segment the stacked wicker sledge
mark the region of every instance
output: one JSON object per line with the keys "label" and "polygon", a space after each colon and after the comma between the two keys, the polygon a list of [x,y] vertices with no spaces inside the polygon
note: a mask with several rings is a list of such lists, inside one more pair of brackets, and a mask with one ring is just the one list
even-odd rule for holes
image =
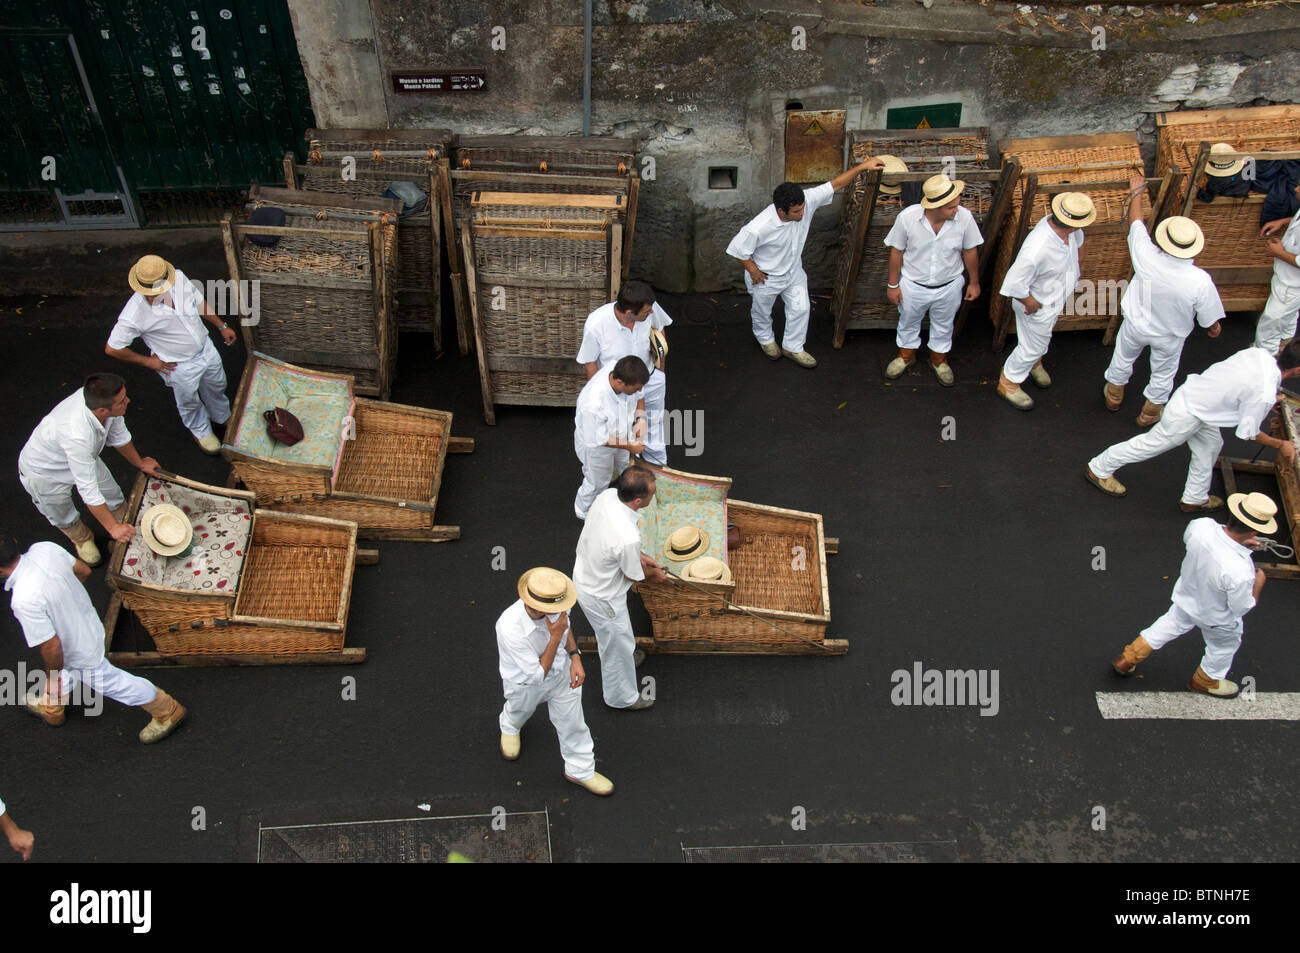
{"label": "stacked wicker sledge", "polygon": [[[979,251],[980,273],[984,272],[1006,216],[1015,169],[1011,165],[999,170],[989,162],[988,130],[984,128],[957,128],[933,130],[863,130],[850,132],[850,167],[871,155],[890,154],[902,160],[910,172],[890,176],[890,182],[919,182],[941,172],[966,182],[961,203],[973,213],[985,240]],[[846,191],[840,221],[840,247],[831,309],[835,320],[833,344],[842,348],[847,330],[897,327],[898,309],[886,299],[889,252],[884,240],[904,206],[901,195],[886,195],[878,190],[880,173],[871,172],[858,176]],[[957,319],[959,328],[964,321],[967,307],[964,303]]]}
{"label": "stacked wicker sledge", "polygon": [[1176,170],[1184,175],[1185,188],[1174,211],[1198,222],[1205,236],[1205,247],[1195,262],[1213,276],[1226,310],[1259,310],[1268,299],[1273,259],[1259,235],[1264,197],[1255,191],[1241,198],[1217,197],[1206,203],[1196,196],[1206,183],[1205,169],[1211,145],[1222,142],[1232,147],[1237,156],[1258,162],[1300,158],[1300,105],[1282,105],[1252,108],[1164,113],[1157,115],[1157,175]]}
{"label": "stacked wicker sledge", "polygon": [[477,351],[485,419],[494,424],[496,403],[572,406],[584,381],[575,359],[586,314],[615,296],[629,268],[639,180],[633,169],[636,141],[561,137],[486,136],[456,138],[450,160],[443,163],[444,189],[456,237],[448,230],[448,253],[464,351],[471,336]]}
{"label": "stacked wicker sledge", "polygon": [[[1080,292],[1069,299],[1055,331],[1103,329],[1103,343],[1111,344],[1119,324],[1118,296],[1133,274],[1127,245],[1129,176],[1144,169],[1136,132],[1003,140],[1000,147],[1004,161],[1016,160],[1020,167],[1008,221],[997,250],[990,302],[990,318],[994,326],[995,346],[1001,349],[1008,334],[1014,332],[1014,314],[1007,300],[996,293],[1030,229],[1048,212],[1051,199],[1060,192],[1071,191],[1087,193],[1097,209],[1097,220],[1087,228]],[[1175,173],[1148,180],[1148,228],[1166,214],[1178,185]]]}

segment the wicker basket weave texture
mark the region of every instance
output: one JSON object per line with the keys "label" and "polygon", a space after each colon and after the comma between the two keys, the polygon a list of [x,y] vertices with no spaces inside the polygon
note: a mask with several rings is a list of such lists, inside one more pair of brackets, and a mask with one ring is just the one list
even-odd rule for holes
{"label": "wicker basket weave texture", "polygon": [[335,487],[336,491],[394,499],[429,502],[433,495],[438,453],[447,436],[443,419],[405,413],[397,409],[358,403],[355,413],[356,439],[345,442]]}
{"label": "wicker basket weave texture", "polygon": [[236,605],[237,614],[252,617],[320,622],[338,622],[348,561],[353,558],[347,533],[341,528],[266,518],[266,514],[259,514],[254,527],[254,537]]}
{"label": "wicker basket weave texture", "polygon": [[728,552],[728,560],[736,583],[734,603],[745,606],[818,615],[822,613],[820,577],[817,571],[791,569],[792,552],[817,553],[816,539],[806,534],[764,532],[746,536],[743,545]]}
{"label": "wicker basket weave texture", "polygon": [[512,402],[506,398],[517,398],[513,402],[526,403],[533,402],[563,406],[573,406],[586,380],[580,375],[565,375],[521,372],[491,371],[491,384],[495,398],[504,403]]}
{"label": "wicker basket weave texture", "polygon": [[568,279],[579,284],[608,284],[608,249],[605,241],[552,237],[542,234],[523,236],[502,236],[475,232],[474,237],[475,267],[485,276],[515,276],[523,278]]}
{"label": "wicker basket weave texture", "polygon": [[[1213,143],[1225,142],[1240,152],[1300,150],[1300,116],[1287,118],[1237,120],[1226,118],[1211,122],[1159,126],[1157,136],[1157,161],[1156,174],[1161,177],[1175,165],[1185,173],[1190,173],[1196,163],[1201,141]],[[1204,185],[1204,174],[1197,186]]]}
{"label": "wicker basket weave texture", "polygon": [[550,288],[506,287],[507,309],[492,310],[493,296],[489,286],[479,291],[479,302],[488,353],[534,356],[560,356],[575,357],[580,347],[586,316],[609,301],[607,290],[599,288]]}

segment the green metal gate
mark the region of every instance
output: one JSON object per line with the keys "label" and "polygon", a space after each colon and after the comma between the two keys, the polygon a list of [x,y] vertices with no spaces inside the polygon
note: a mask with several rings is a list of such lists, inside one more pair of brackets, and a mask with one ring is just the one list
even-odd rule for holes
{"label": "green metal gate", "polygon": [[46,200],[59,208],[48,226],[27,221],[25,228],[86,226],[88,217],[106,225],[130,224],[142,194],[183,190],[243,189],[252,183],[280,183],[285,152],[303,153],[303,132],[315,122],[285,0],[0,0],[0,165],[0,189],[9,206]]}

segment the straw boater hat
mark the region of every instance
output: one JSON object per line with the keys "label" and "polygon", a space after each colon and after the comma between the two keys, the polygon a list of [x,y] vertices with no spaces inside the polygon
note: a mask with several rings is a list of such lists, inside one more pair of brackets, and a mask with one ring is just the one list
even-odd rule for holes
{"label": "straw boater hat", "polygon": [[895,156],[886,154],[876,156],[885,163],[881,173],[882,180],[879,186],[879,192],[884,195],[896,196],[901,193],[901,184],[889,184],[885,182],[883,177],[892,174],[907,173],[909,170],[902,160]]}
{"label": "straw boater hat", "polygon": [[175,282],[175,269],[169,262],[156,255],[147,255],[140,258],[131,269],[128,276],[128,283],[136,291],[145,295],[156,295],[166,293]]}
{"label": "straw boater hat", "polygon": [[188,515],[178,507],[172,504],[155,504],[148,509],[141,515],[140,530],[148,548],[159,555],[172,556],[181,554],[191,545],[193,530]]}
{"label": "straw boater hat", "polygon": [[724,584],[732,582],[732,573],[728,566],[716,557],[706,556],[696,559],[688,564],[680,574],[683,579],[707,583]]}
{"label": "straw boater hat", "polygon": [[1076,192],[1062,192],[1053,197],[1051,201],[1051,211],[1058,221],[1070,228],[1082,228],[1093,223],[1097,216],[1093,201],[1087,194]]}
{"label": "straw boater hat", "polygon": [[660,329],[656,328],[651,328],[649,333],[650,345],[650,353],[653,361],[658,362],[663,360],[666,356],[668,352],[668,346],[666,337]]}
{"label": "straw boater hat", "polygon": [[1190,218],[1179,216],[1173,216],[1165,219],[1155,228],[1154,241],[1164,251],[1177,258],[1191,259],[1203,249],[1205,242],[1204,236],[1198,224]]}
{"label": "straw boater hat", "polygon": [[1205,169],[1206,174],[1213,177],[1231,177],[1241,171],[1245,164],[1245,160],[1240,158],[1232,159],[1219,158],[1216,162],[1216,157],[1237,152],[1230,144],[1220,142],[1212,145]]}
{"label": "straw boater hat", "polygon": [[950,180],[946,175],[938,174],[926,180],[922,186],[923,197],[921,201],[922,206],[927,209],[934,209],[946,205],[961,194],[965,186],[964,180]]}
{"label": "straw boater hat", "polygon": [[544,613],[553,614],[569,610],[575,604],[577,596],[575,585],[570,578],[563,573],[546,567],[538,567],[525,572],[519,579],[517,587],[518,594],[527,606]]}
{"label": "straw boater hat", "polygon": [[1230,495],[1227,502],[1231,512],[1246,525],[1262,533],[1271,534],[1277,530],[1277,524],[1274,518],[1278,508],[1271,498],[1263,493],[1254,492],[1249,494],[1238,493]]}
{"label": "straw boater hat", "polygon": [[677,562],[684,562],[692,559],[709,549],[709,538],[708,534],[694,525],[687,524],[671,532],[664,549],[664,555],[670,560]]}

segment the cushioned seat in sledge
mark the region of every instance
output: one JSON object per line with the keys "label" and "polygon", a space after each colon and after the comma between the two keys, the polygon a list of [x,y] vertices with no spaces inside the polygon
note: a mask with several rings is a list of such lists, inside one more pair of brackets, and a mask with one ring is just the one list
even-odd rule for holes
{"label": "cushioned seat in sledge", "polygon": [[[115,542],[107,573],[107,581],[153,639],[160,657],[225,656],[233,660],[326,656],[332,660],[361,661],[365,653],[344,649],[357,535],[355,523],[256,509],[252,492],[208,486],[167,473],[154,476],[139,475],[129,500],[127,519],[138,531],[128,543]],[[139,529],[142,514],[159,502],[177,505],[189,516],[193,532],[193,549],[183,556],[163,557],[149,549]]]}
{"label": "cushioned seat in sledge", "polygon": [[[395,403],[355,398],[351,376],[304,369],[254,351],[246,365],[222,449],[239,480],[256,494],[259,503],[287,512],[298,512],[357,522],[362,537],[437,541],[459,538],[459,527],[434,525],[434,514],[447,452],[472,451],[473,441],[450,438],[451,413]],[[269,434],[263,413],[280,406],[300,418],[305,439],[290,447],[276,442]]]}

